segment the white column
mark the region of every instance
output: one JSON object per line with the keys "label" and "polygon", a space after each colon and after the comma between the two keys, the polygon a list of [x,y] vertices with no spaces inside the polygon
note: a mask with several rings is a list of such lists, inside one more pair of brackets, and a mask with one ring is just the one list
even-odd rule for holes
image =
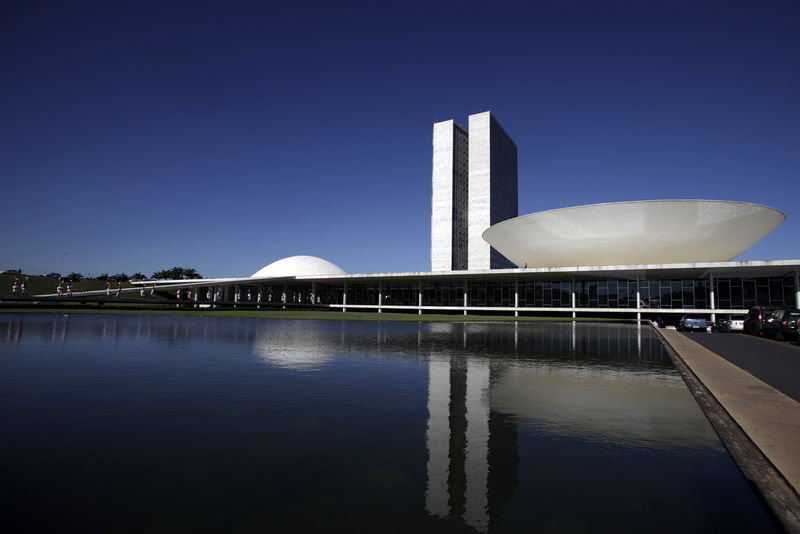
{"label": "white column", "polygon": [[636,283],[636,299],[637,317],[637,321],[641,321],[641,314],[640,310],[641,308],[640,285],[640,281],[638,277],[637,276]]}
{"label": "white column", "polygon": [[343,286],[343,300],[342,304],[343,304],[342,312],[346,312],[347,300],[347,286],[346,281]]}
{"label": "white column", "polygon": [[463,305],[465,309],[464,308],[463,314],[467,316],[467,312],[466,308],[468,305],[467,280],[464,281]]}
{"label": "white column", "polygon": [[794,275],[794,281],[796,292],[795,297],[796,299],[795,308],[800,309],[800,271],[795,270]]}
{"label": "white column", "polygon": [[574,277],[572,277],[570,283],[571,281],[571,301],[573,310],[572,313],[572,317],[576,319],[576,310],[575,312],[576,304],[576,299],[575,282]]}
{"label": "white column", "polygon": [[382,313],[382,309],[381,309],[383,301],[382,296],[382,281],[383,280],[379,281],[378,304],[378,313]]}
{"label": "white column", "polygon": [[[519,301],[518,284],[518,280],[519,279],[515,278],[514,291],[514,307],[517,308],[519,307]],[[514,313],[515,317],[519,317],[519,312],[516,308]]]}
{"label": "white column", "polygon": [[422,281],[420,280],[418,288],[418,314],[422,315],[422,298],[423,300],[422,293]]}
{"label": "white column", "polygon": [[441,356],[430,355],[429,364],[428,419],[426,438],[428,452],[427,475],[428,479],[425,497],[425,508],[428,513],[445,519],[450,514],[448,481],[449,473],[449,453],[450,431],[449,421],[450,409],[450,361]]}
{"label": "white column", "polygon": [[[714,285],[713,274],[709,274],[710,294],[710,309],[715,310],[715,300]],[[711,315],[711,319],[712,323],[716,324],[716,314],[712,312]]]}

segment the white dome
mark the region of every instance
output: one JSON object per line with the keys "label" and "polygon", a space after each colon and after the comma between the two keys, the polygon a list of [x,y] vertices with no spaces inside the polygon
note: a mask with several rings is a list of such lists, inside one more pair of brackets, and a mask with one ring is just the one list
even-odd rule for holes
{"label": "white dome", "polygon": [[565,208],[534,213],[510,219],[493,225],[482,234],[484,240],[519,267],[556,267],[602,265],[626,265],[731,261],[785,221],[785,214],[767,206],[741,202],[709,200],[654,200],[599,204]]}
{"label": "white dome", "polygon": [[328,261],[318,257],[303,255],[284,258],[276,261],[262,268],[250,277],[255,278],[282,277],[305,275],[343,275],[347,273],[336,265]]}

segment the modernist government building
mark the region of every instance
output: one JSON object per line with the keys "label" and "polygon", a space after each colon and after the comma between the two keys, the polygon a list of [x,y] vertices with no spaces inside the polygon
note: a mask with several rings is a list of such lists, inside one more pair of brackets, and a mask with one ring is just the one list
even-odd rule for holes
{"label": "modernist government building", "polygon": [[193,298],[199,305],[308,306],[358,311],[430,313],[592,316],[611,314],[645,318],[693,312],[711,315],[739,313],[755,305],[784,305],[800,307],[800,260],[731,261],[784,222],[785,214],[765,206],[741,202],[702,200],[660,200],[599,204],[558,209],[518,216],[517,146],[490,111],[469,116],[467,129],[450,119],[433,125],[431,271],[363,274],[349,274],[328,261],[311,256],[294,256],[271,263],[250,277],[156,282],[164,288],[194,287]]}

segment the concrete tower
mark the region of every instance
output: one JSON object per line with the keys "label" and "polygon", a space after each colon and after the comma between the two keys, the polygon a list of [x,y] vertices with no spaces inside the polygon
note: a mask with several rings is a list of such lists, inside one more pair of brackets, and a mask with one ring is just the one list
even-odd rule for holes
{"label": "concrete tower", "polygon": [[467,246],[468,230],[467,212],[468,194],[468,134],[463,128],[452,120],[434,123],[433,139],[432,208],[431,231],[431,271],[465,270],[468,266],[468,250]]}
{"label": "concrete tower", "polygon": [[433,134],[432,210],[431,227],[431,271],[513,268],[513,264],[482,239],[481,234],[491,225],[518,215],[517,187],[517,147],[489,111],[469,116],[469,133],[452,120],[435,123]]}

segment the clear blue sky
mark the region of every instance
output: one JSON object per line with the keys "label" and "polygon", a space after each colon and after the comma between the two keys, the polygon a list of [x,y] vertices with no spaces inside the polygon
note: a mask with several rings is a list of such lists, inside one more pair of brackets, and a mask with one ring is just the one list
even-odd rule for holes
{"label": "clear blue sky", "polygon": [[747,201],[769,205],[786,213],[787,221],[739,259],[800,259],[800,2],[480,2],[432,3],[383,2],[306,4],[287,2],[59,2],[4,2],[0,8],[0,269],[19,268],[30,273],[67,272],[149,273],[176,265],[196,268],[203,276],[247,276],[274,260],[299,253],[321,256],[355,273],[429,270],[432,124],[452,118],[464,125],[469,114],[491,110],[519,146],[519,214],[587,203],[666,198],[702,198]]}

